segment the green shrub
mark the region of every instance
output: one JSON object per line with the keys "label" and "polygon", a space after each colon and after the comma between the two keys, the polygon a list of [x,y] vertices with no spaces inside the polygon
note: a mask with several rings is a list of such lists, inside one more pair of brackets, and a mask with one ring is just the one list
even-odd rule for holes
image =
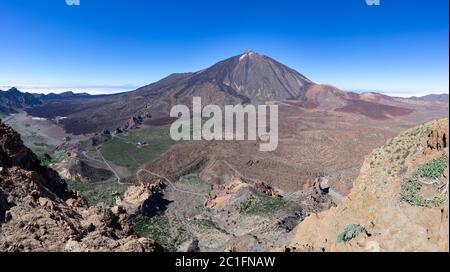
{"label": "green shrub", "polygon": [[344,231],[337,236],[337,243],[343,243],[347,242],[356,237],[363,232],[365,232],[365,228],[358,224],[350,224],[352,225],[348,225],[344,230]]}
{"label": "green shrub", "polygon": [[167,217],[162,215],[163,216],[148,217],[140,216],[136,217],[132,220],[132,224],[134,232],[139,236],[148,237],[156,241],[168,251],[176,251],[177,247],[184,241],[187,236],[186,231],[182,226],[177,227],[173,227],[170,223]]}
{"label": "green shrub", "polygon": [[422,185],[419,180],[419,177],[413,176],[405,181],[402,185],[401,196],[401,200],[410,204],[410,205],[417,206],[432,208],[433,207],[437,207],[441,205],[445,202],[445,199],[439,196],[435,196],[435,197],[431,199],[427,199],[422,196],[420,192]]}
{"label": "green shrub", "polygon": [[423,197],[420,192],[423,185],[419,180],[424,178],[429,179],[436,179],[442,177],[444,170],[448,163],[448,159],[445,155],[443,157],[436,159],[430,161],[425,164],[417,169],[410,178],[406,179],[402,184],[401,193],[401,201],[408,203],[414,206],[428,207],[428,208],[441,206],[445,201],[444,197],[439,196],[435,196],[430,199]]}
{"label": "green shrub", "polygon": [[141,236],[146,236],[151,238],[155,240],[160,240],[170,235],[168,226],[169,224],[167,217],[162,216],[150,217],[152,218],[140,216],[133,219],[132,223],[134,232]]}
{"label": "green shrub", "polygon": [[241,204],[240,209],[240,213],[257,215],[272,214],[284,209],[288,205],[283,199],[276,197],[270,197],[266,195],[260,195],[258,196],[251,196],[248,200]]}
{"label": "green shrub", "polygon": [[448,163],[448,159],[447,156],[442,156],[441,158],[435,159],[431,161],[420,167],[417,171],[418,176],[424,178],[424,177],[434,179],[438,178],[442,176],[444,170]]}
{"label": "green shrub", "polygon": [[39,157],[40,163],[43,166],[48,166],[51,164],[60,162],[64,157],[64,151],[62,150],[56,150],[51,154],[45,153]]}
{"label": "green shrub", "polygon": [[210,219],[197,219],[192,221],[194,225],[198,226],[199,228],[206,229],[212,229],[217,228],[216,224]]}
{"label": "green shrub", "polygon": [[114,193],[123,194],[128,187],[125,185],[120,185],[114,182],[106,183],[87,183],[75,181],[66,181],[69,189],[80,193],[87,202],[88,206],[95,206],[101,203],[110,206],[115,203],[115,198]]}
{"label": "green shrub", "polygon": [[[170,136],[170,126],[162,126],[164,127],[149,128],[131,131],[127,134],[120,135],[103,144],[100,150],[105,159],[117,165],[125,167],[132,173],[135,173],[140,166],[147,162],[152,160],[168,150],[171,147],[177,143]],[[139,147],[138,142],[144,142],[148,143],[144,146]]]}

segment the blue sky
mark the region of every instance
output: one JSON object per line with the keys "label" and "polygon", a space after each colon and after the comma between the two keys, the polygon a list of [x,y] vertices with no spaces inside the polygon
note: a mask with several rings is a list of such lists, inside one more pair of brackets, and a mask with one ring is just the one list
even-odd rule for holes
{"label": "blue sky", "polygon": [[364,0],[306,0],[246,1],[230,0],[226,1],[122,0],[81,0],[80,6],[67,6],[64,0],[0,0],[0,86],[18,86],[24,89],[41,92],[49,90],[74,90],[100,92],[127,90],[156,81],[173,72],[197,71],[225,58],[240,54],[248,49],[270,56],[297,70],[316,82],[332,84],[347,90],[378,90],[403,96],[431,93],[448,92],[449,55],[448,0],[381,0],[381,6],[367,6]]}

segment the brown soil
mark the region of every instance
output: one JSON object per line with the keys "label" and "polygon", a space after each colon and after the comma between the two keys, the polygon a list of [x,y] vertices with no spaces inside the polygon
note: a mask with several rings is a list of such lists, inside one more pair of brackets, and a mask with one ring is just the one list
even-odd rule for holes
{"label": "brown soil", "polygon": [[278,148],[275,152],[259,152],[259,142],[247,141],[232,142],[220,141],[207,142],[203,141],[196,141],[186,142],[175,146],[158,158],[146,165],[148,169],[174,179],[186,173],[198,170],[203,178],[213,184],[220,184],[225,179],[238,173],[248,179],[262,181],[284,191],[293,192],[309,188],[320,173],[325,172],[330,175],[330,182],[333,188],[344,195],[348,194],[363,162],[365,156],[378,146],[382,145],[387,139],[394,136],[405,129],[440,116],[447,116],[446,110],[437,108],[434,112],[421,109],[408,115],[406,120],[398,116],[393,119],[379,120],[352,113],[330,111],[326,110],[308,110],[289,102],[279,104],[280,117],[279,132],[280,137]]}
{"label": "brown soil", "polygon": [[[439,206],[431,208],[411,205],[401,200],[401,185],[404,181],[404,177],[416,171],[419,166],[437,157],[448,156],[448,148],[432,149],[428,146],[430,132],[435,135],[448,134],[448,118],[437,121],[431,122],[417,128],[411,129],[399,135],[382,147],[374,150],[366,160],[351,192],[338,207],[311,216],[304,220],[297,228],[295,237],[290,244],[290,250],[301,251],[439,251],[449,252],[449,240],[448,191],[444,203]],[[347,242],[339,241],[338,236],[351,224],[357,224],[363,227],[363,231]],[[407,149],[405,158],[406,174],[401,171],[401,162],[397,161],[395,149],[400,146]],[[428,194],[433,192],[426,190]]]}
{"label": "brown soil", "polygon": [[337,109],[337,111],[352,113],[358,113],[369,117],[375,119],[384,120],[393,117],[411,114],[415,110],[410,109],[392,106],[380,104],[364,101],[353,101],[350,105]]}

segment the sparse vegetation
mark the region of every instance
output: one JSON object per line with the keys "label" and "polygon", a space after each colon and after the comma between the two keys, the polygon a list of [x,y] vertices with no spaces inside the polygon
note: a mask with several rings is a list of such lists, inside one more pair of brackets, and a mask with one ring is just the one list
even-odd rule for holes
{"label": "sparse vegetation", "polygon": [[344,243],[349,241],[356,237],[360,234],[364,232],[365,232],[365,228],[358,224],[350,224],[352,225],[348,225],[337,237],[337,243]]}
{"label": "sparse vegetation", "polygon": [[169,224],[168,219],[164,216],[156,216],[151,218],[139,216],[133,219],[133,229],[135,233],[141,236],[146,236],[151,238],[157,241],[161,241],[166,238],[170,236],[169,228],[167,227]]}
{"label": "sparse vegetation", "polygon": [[[403,155],[403,159],[405,159],[409,156],[410,152],[411,151],[407,150],[406,151]],[[409,148],[411,148],[410,146]]]}
{"label": "sparse vegetation", "polygon": [[216,224],[210,219],[197,219],[192,221],[193,225],[194,225],[200,228],[205,229],[212,229],[217,228]]}
{"label": "sparse vegetation", "polygon": [[425,185],[429,186],[433,186],[440,187],[438,186],[439,182],[435,180],[442,177],[444,169],[448,163],[448,158],[444,156],[433,160],[427,163],[422,166],[410,177],[403,182],[402,187],[401,196],[401,200],[410,204],[414,206],[429,207],[437,207],[441,205],[445,202],[445,198],[437,192],[439,188],[436,191],[436,195],[431,198],[426,198],[421,194],[421,190],[424,185],[420,180],[433,180]]}
{"label": "sparse vegetation", "polygon": [[89,206],[95,206],[101,203],[105,204],[110,206],[114,204],[115,200],[114,194],[117,193],[121,195],[124,193],[127,187],[124,185],[120,185],[116,183],[86,183],[75,181],[67,181],[68,186],[71,190],[79,192],[83,196],[87,202]]}
{"label": "sparse vegetation", "polygon": [[213,187],[212,186],[211,184],[201,179],[199,174],[198,172],[195,172],[184,175],[179,179],[183,181],[189,183],[190,187],[197,188],[197,190],[205,193],[209,193],[211,192]]}
{"label": "sparse vegetation", "polygon": [[40,161],[42,166],[48,166],[51,164],[60,162],[64,157],[64,151],[62,150],[57,150],[50,154],[46,153],[39,157]]}
{"label": "sparse vegetation", "polygon": [[110,207],[105,204],[101,202],[96,205],[96,211],[97,213],[100,217],[102,222],[106,224],[104,225],[111,226],[114,222],[115,218],[112,212],[111,211]]}
{"label": "sparse vegetation", "polygon": [[435,159],[427,163],[421,167],[417,170],[417,174],[419,177],[426,178],[435,179],[441,177],[445,168],[448,163],[448,157],[446,156],[442,156],[441,158]]}
{"label": "sparse vegetation", "polygon": [[286,208],[287,204],[282,198],[275,197],[271,197],[264,195],[257,196],[253,196],[245,202],[241,204],[240,209],[240,213],[255,215],[263,215],[272,214],[277,212]]}
{"label": "sparse vegetation", "polygon": [[125,167],[129,169],[132,174],[137,170],[139,166],[155,158],[159,155],[168,150],[171,146],[177,143],[171,139],[169,133],[169,127],[165,126],[163,127],[135,130],[130,132],[126,135],[119,135],[106,143],[102,146],[101,151],[105,159],[117,165]]}
{"label": "sparse vegetation", "polygon": [[419,139],[428,135],[429,129],[424,126],[418,128],[414,128],[407,131],[403,134],[392,139],[388,140],[386,144],[373,153],[372,159],[370,163],[370,167],[374,168],[383,164],[385,164],[382,162],[388,160],[389,164],[383,169],[389,177],[397,177],[406,174],[408,167],[406,166],[408,159],[410,155],[415,153],[420,145],[415,143],[420,142]]}
{"label": "sparse vegetation", "polygon": [[154,240],[163,246],[166,250],[171,251],[176,251],[177,247],[181,244],[186,237],[186,230],[180,226],[174,229],[172,229],[169,221],[167,217],[162,215],[163,216],[147,217],[139,216],[133,219],[132,224],[134,232],[140,236],[148,237]]}
{"label": "sparse vegetation", "polygon": [[440,196],[435,196],[431,199],[427,199],[422,196],[420,192],[422,185],[419,180],[418,176],[413,176],[405,181],[402,185],[401,200],[410,204],[414,206],[429,207],[429,208],[433,207],[437,207],[441,205],[445,202],[445,199]]}

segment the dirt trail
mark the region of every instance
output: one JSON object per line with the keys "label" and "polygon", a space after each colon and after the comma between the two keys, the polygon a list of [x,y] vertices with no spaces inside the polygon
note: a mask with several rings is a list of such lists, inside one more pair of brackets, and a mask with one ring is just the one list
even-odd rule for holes
{"label": "dirt trail", "polygon": [[97,151],[98,153],[101,157],[103,161],[113,173],[116,177],[117,179],[117,183],[120,185],[130,185],[134,183],[125,183],[121,182],[121,178],[118,174],[111,166],[106,160],[102,154],[98,149]]}

